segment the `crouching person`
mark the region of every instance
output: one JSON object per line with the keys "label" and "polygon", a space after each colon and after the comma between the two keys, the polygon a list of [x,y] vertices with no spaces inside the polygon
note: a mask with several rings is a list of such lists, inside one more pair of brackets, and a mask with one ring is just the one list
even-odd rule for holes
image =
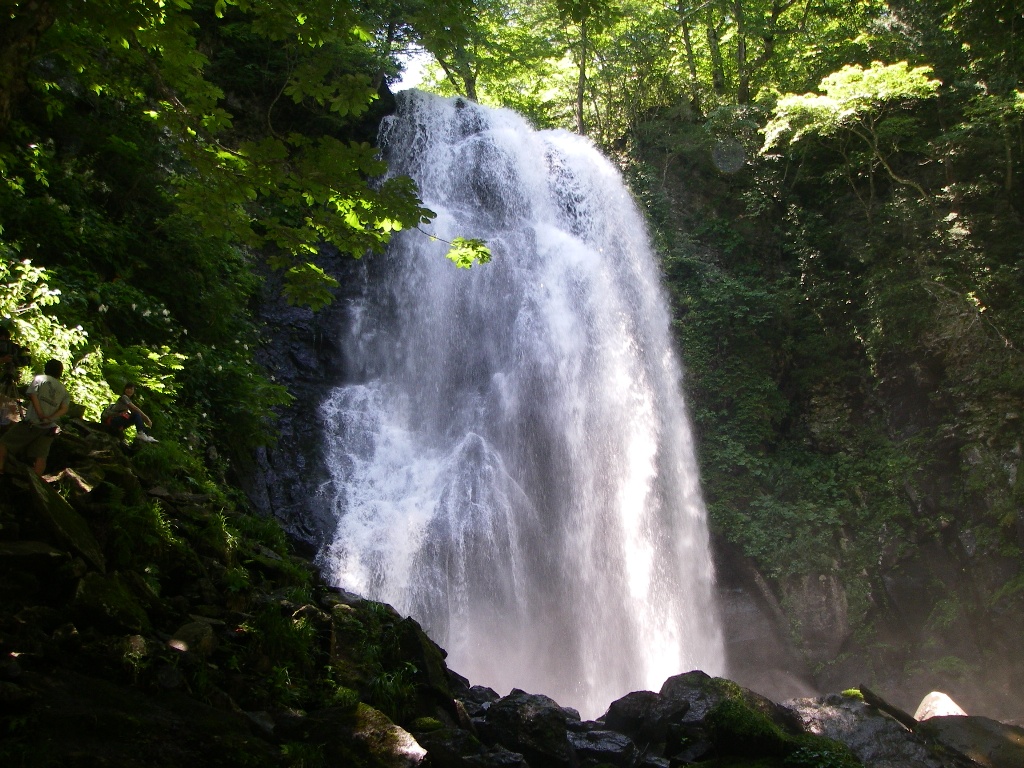
{"label": "crouching person", "polygon": [[57,431],[56,421],[67,412],[70,405],[70,398],[60,379],[63,372],[63,364],[57,360],[49,360],[44,367],[44,374],[35,377],[26,390],[29,401],[26,418],[12,426],[0,439],[0,473],[3,473],[8,452],[25,455],[33,460],[33,468],[37,475],[42,475],[45,470],[47,456]]}
{"label": "crouching person", "polygon": [[123,436],[124,431],[130,426],[136,426],[136,441],[142,443],[157,443],[157,439],[148,434],[147,428],[152,428],[152,421],[132,400],[135,394],[135,387],[134,383],[129,382],[124,385],[121,395],[117,401],[105,409],[101,416],[101,422],[112,434]]}

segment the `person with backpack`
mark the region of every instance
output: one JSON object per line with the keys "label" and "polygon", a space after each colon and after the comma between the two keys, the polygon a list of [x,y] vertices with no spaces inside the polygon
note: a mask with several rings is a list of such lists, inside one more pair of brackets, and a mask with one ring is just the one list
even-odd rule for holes
{"label": "person with backpack", "polygon": [[124,431],[130,426],[136,426],[136,441],[144,443],[155,443],[159,441],[147,433],[146,429],[152,427],[152,421],[132,400],[135,393],[135,384],[129,381],[123,387],[121,395],[116,402],[105,408],[101,416],[101,423],[114,434],[123,435]]}
{"label": "person with backpack", "polygon": [[44,365],[44,373],[35,377],[25,390],[29,403],[25,419],[14,424],[0,439],[0,474],[3,474],[8,453],[24,454],[33,460],[33,468],[38,476],[42,476],[50,448],[58,431],[57,420],[66,413],[70,405],[70,398],[60,379],[63,372],[63,365],[60,361],[51,359]]}

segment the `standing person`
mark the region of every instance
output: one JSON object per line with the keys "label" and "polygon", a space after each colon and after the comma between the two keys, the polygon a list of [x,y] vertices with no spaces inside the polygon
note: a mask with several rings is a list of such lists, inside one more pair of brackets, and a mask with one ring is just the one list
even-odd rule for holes
{"label": "standing person", "polygon": [[0,325],[0,427],[21,420],[21,411],[19,403],[20,395],[18,388],[20,377],[19,368],[29,364],[30,358],[24,349],[11,340],[9,328],[5,325]]}
{"label": "standing person", "polygon": [[58,430],[56,422],[70,407],[70,398],[60,379],[63,372],[63,365],[60,361],[51,359],[44,365],[44,374],[35,377],[26,390],[30,404],[27,411],[26,419],[13,425],[0,440],[0,475],[3,471],[8,452],[24,453],[33,460],[33,467],[37,475],[42,476],[51,444]]}
{"label": "standing person", "polygon": [[146,432],[146,428],[152,428],[152,421],[132,400],[135,393],[135,384],[128,381],[124,386],[121,395],[115,403],[105,409],[101,417],[102,424],[120,436],[130,426],[136,426],[136,440],[140,442],[155,443],[159,441]]}

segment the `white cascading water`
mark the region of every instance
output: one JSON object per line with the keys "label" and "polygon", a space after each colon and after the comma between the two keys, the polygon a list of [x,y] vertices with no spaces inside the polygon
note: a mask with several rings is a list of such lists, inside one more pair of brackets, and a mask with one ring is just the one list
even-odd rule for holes
{"label": "white cascading water", "polygon": [[354,305],[344,347],[351,382],[334,389],[323,405],[338,524],[333,540],[320,557],[336,584],[412,615],[449,654],[449,667],[504,694],[514,687],[543,694],[595,718],[615,699],[633,690],[658,690],[666,677],[696,668],[722,675],[724,666],[704,511],[666,306],[643,220],[616,169],[586,140],[563,131],[535,131],[517,114],[409,90],[399,94],[399,112],[385,122],[381,140],[391,172],[415,178],[425,204],[439,215],[429,229],[444,241],[460,235],[486,239],[494,254],[492,263],[463,271],[444,258],[447,246],[418,232],[401,232],[374,270],[364,298]]}

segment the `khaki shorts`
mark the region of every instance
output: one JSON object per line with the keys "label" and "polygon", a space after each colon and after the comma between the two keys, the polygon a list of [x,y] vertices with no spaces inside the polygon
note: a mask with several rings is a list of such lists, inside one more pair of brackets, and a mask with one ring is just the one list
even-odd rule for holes
{"label": "khaki shorts", "polygon": [[46,458],[54,438],[54,429],[51,425],[44,428],[37,427],[26,421],[13,424],[0,440],[0,444],[5,445],[11,453],[19,454],[23,453],[30,458]]}

